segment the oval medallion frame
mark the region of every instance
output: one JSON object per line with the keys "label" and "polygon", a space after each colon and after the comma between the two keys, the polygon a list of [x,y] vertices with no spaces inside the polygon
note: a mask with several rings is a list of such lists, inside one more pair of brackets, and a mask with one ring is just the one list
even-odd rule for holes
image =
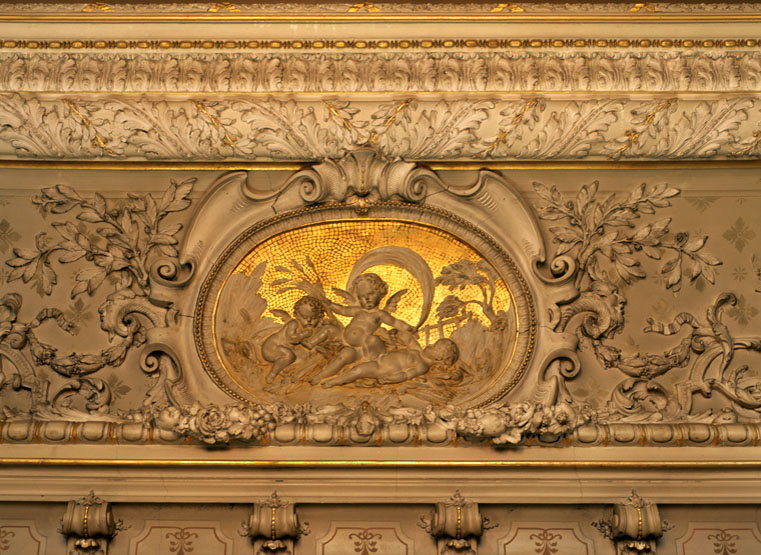
{"label": "oval medallion frame", "polygon": [[[487,406],[502,398],[516,386],[524,374],[533,351],[536,333],[535,309],[531,293],[515,262],[501,246],[481,230],[446,210],[401,202],[380,202],[364,206],[359,214],[356,206],[338,203],[309,206],[278,215],[251,226],[226,247],[210,269],[202,285],[194,316],[194,338],[204,369],[218,386],[233,398],[252,405],[282,402],[292,405],[308,402],[351,405],[370,400],[377,406],[380,398],[388,403],[423,406],[451,404],[467,408]],[[450,387],[448,396],[436,395],[444,384],[433,376],[426,378],[428,365],[422,367],[414,379],[405,381],[431,393],[430,397],[423,395],[399,394],[399,383],[382,385],[381,381],[366,377],[338,387],[327,387],[332,377],[312,385],[307,381],[308,373],[295,380],[290,392],[278,388],[279,384],[292,378],[286,369],[267,383],[262,376],[249,379],[256,363],[260,372],[268,363],[262,351],[264,341],[303,357],[304,346],[278,340],[277,331],[285,338],[287,321],[292,331],[302,329],[287,309],[267,314],[273,324],[252,341],[222,341],[217,332],[217,325],[230,302],[225,299],[220,312],[220,302],[231,277],[244,261],[269,241],[295,231],[336,223],[361,228],[371,222],[379,222],[427,228],[461,243],[488,262],[509,293],[515,322],[509,329],[513,338],[511,355],[501,368],[494,369],[469,388]],[[397,344],[395,357],[385,358],[385,366],[394,365],[393,358],[418,361],[424,349],[411,349]],[[386,341],[399,343],[404,336],[404,330],[397,333],[392,326],[384,325]],[[344,346],[339,333],[336,346],[327,356],[322,348],[323,363],[328,364]],[[337,376],[346,376],[348,370],[367,362],[359,356],[359,360],[352,361],[337,371]],[[332,304],[340,308],[342,301],[333,295]],[[238,296],[241,308],[250,296]],[[344,283],[328,283],[326,287],[344,287]],[[251,362],[246,368],[232,360]],[[392,282],[386,304],[395,291]],[[275,325],[278,313],[284,323]],[[446,289],[439,278],[436,286]],[[321,329],[329,329],[324,318]],[[466,366],[464,373],[465,382],[469,377]],[[279,280],[287,287],[287,277]],[[462,375],[464,362],[457,368]],[[344,315],[343,324],[352,319]],[[300,359],[289,366],[298,367]],[[381,368],[385,378],[388,369]],[[303,264],[296,265],[309,271]]]}

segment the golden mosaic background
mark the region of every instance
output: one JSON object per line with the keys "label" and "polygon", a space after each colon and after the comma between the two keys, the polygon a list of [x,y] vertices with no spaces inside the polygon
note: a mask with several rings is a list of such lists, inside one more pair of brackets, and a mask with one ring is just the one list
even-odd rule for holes
{"label": "golden mosaic background", "polygon": [[[461,260],[478,261],[484,257],[474,249],[449,233],[419,223],[383,220],[343,220],[339,222],[322,222],[288,231],[270,238],[259,245],[237,265],[233,272],[250,274],[260,263],[267,262],[259,294],[267,303],[268,309],[281,309],[291,314],[294,303],[306,293],[300,290],[279,291],[288,286],[282,280],[298,278],[301,268],[311,282],[321,279],[328,298],[340,304],[347,304],[342,298],[333,293],[332,287],[348,290],[347,280],[354,265],[366,252],[381,246],[406,247],[421,256],[427,263],[434,277],[438,277],[445,266]],[[381,302],[381,308],[391,295],[402,289],[408,290],[399,303],[394,316],[413,325],[419,322],[422,293],[420,285],[410,272],[393,265],[383,265],[367,269],[382,277],[389,286],[389,293]],[[421,329],[419,340],[423,346],[426,342],[424,327],[437,324],[436,308],[445,297],[454,293],[463,300],[482,299],[481,289],[475,285],[466,285],[454,292],[440,284],[435,290],[432,308]],[[493,305],[494,311],[508,311],[513,302],[512,295],[504,279],[497,279]],[[490,323],[476,304],[467,307],[486,327]],[[439,338],[438,330],[432,328],[427,341],[431,343]],[[444,328],[444,336],[448,336],[455,327],[451,329]],[[350,318],[338,316],[346,324]],[[267,310],[263,316],[275,317]],[[312,268],[307,262],[307,257],[313,264]],[[285,272],[285,267],[294,273]]]}

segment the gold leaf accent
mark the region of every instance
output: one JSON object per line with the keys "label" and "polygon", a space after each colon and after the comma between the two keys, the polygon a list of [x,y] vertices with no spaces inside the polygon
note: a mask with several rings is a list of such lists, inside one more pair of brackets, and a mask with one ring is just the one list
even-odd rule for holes
{"label": "gold leaf accent", "polygon": [[323,104],[327,107],[329,112],[331,116],[340,122],[348,131],[352,131],[353,127],[349,121],[348,121],[340,115],[334,106],[325,100],[322,100]]}
{"label": "gold leaf accent", "polygon": [[241,12],[240,8],[229,2],[218,2],[210,7],[206,12],[215,13],[224,10],[234,13]]}
{"label": "gold leaf accent", "polygon": [[227,143],[229,146],[234,148],[237,137],[231,136],[218,119],[212,114],[208,111],[204,105],[197,101],[193,101],[193,103],[197,109],[207,116],[214,127],[224,134],[222,143]]}
{"label": "gold leaf accent", "polygon": [[65,100],[65,104],[69,107],[69,109],[79,116],[82,122],[87,128],[92,130],[94,134],[94,138],[92,144],[99,147],[107,153],[113,156],[118,156],[118,154],[108,147],[104,139],[97,131],[90,120],[70,101]]}
{"label": "gold leaf accent", "polygon": [[349,13],[354,13],[359,11],[364,8],[368,12],[373,13],[377,13],[381,12],[381,9],[374,5],[370,3],[365,2],[363,3],[357,3],[351,6],[348,10]]}
{"label": "gold leaf accent", "polygon": [[637,3],[628,11],[631,13],[637,13],[644,9],[646,11],[651,13],[655,12],[655,6],[649,3]]}
{"label": "gold leaf accent", "polygon": [[731,157],[738,157],[747,155],[760,146],[761,146],[761,130],[756,130],[753,134],[754,140],[746,147],[742,149],[732,152],[727,156]]}
{"label": "gold leaf accent", "polygon": [[515,13],[524,12],[525,10],[521,7],[515,4],[501,3],[494,8],[489,11],[492,13],[500,13],[506,10],[511,11],[509,12]]}
{"label": "gold leaf accent", "polygon": [[627,140],[623,146],[614,152],[608,155],[608,159],[618,159],[621,155],[632,147],[638,144],[641,133],[650,125],[651,125],[657,114],[671,106],[677,99],[669,99],[659,104],[655,110],[646,117],[639,131],[632,129],[627,130],[625,133]]}
{"label": "gold leaf accent", "polygon": [[104,12],[113,11],[112,7],[105,3],[101,2],[96,2],[85,5],[82,9],[82,12],[89,12],[102,11]]}

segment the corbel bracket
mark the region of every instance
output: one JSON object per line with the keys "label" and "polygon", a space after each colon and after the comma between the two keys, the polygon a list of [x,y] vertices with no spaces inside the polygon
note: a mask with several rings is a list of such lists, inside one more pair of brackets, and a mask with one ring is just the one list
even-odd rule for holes
{"label": "corbel bracket", "polygon": [[69,501],[64,515],[62,519],[60,532],[66,537],[67,545],[67,555],[108,555],[108,545],[111,539],[116,535],[117,531],[123,529],[121,521],[114,521],[110,503],[98,497],[92,491],[87,496]]}
{"label": "corbel bracket", "polygon": [[632,495],[623,502],[614,505],[611,517],[607,520],[601,520],[592,523],[603,535],[615,543],[616,555],[656,555],[656,542],[669,527],[667,523],[661,520],[658,508],[656,504],[643,499],[632,489]]}
{"label": "corbel bracket", "polygon": [[482,516],[477,503],[469,501],[463,498],[459,491],[456,491],[449,501],[437,503],[434,513],[428,518],[421,517],[418,525],[424,529],[437,539],[437,555],[477,555],[478,549],[478,538],[482,535],[484,530],[496,527],[496,524],[490,524],[489,519]]}
{"label": "corbel bracket", "polygon": [[254,504],[252,512],[248,522],[243,524],[245,534],[252,538],[255,555],[292,555],[294,551],[294,544],[298,536],[309,534],[308,523],[301,526],[293,504],[279,498],[274,491],[271,497]]}

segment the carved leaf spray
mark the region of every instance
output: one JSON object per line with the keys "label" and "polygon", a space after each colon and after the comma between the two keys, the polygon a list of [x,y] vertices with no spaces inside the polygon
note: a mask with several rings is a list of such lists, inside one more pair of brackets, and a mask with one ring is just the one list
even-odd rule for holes
{"label": "carved leaf spray", "polygon": [[[565,221],[568,225],[549,228],[558,246],[556,262],[576,269],[575,282],[580,292],[576,301],[561,307],[558,329],[564,332],[574,322],[581,344],[590,347],[604,368],[617,370],[629,377],[615,387],[607,407],[596,411],[595,418],[598,422],[693,421],[716,422],[758,421],[761,407],[761,379],[747,377],[748,367],[730,368],[732,357],[737,350],[761,351],[761,338],[733,339],[727,326],[720,321],[723,307],[736,304],[736,297],[728,293],[721,294],[706,311],[706,322],[701,322],[690,313],[680,313],[667,325],[649,319],[644,331],[668,336],[678,333],[686,324],[693,330],[678,345],[660,354],[645,353],[627,354],[606,342],[623,329],[626,299],[609,279],[618,279],[626,284],[647,277],[637,257],[643,254],[652,260],[663,261],[660,270],[667,289],[679,291],[685,274],[691,282],[701,277],[714,284],[713,267],[720,264],[717,258],[703,250],[707,237],[691,238],[687,232],[669,233],[670,218],[636,226],[635,222],[643,214],[653,214],[656,208],[670,207],[669,200],[680,192],[665,185],[651,186],[641,185],[622,201],[612,194],[601,202],[596,199],[597,183],[582,187],[574,200],[566,200],[557,189],[536,183],[534,188],[546,204],[540,207],[540,217],[546,220]],[[710,411],[693,414],[693,394],[699,393],[708,398],[714,391],[722,395],[731,403],[717,415]],[[686,380],[678,381],[673,392],[656,379],[676,368],[686,368],[691,362],[692,367]]]}
{"label": "carved leaf spray", "polygon": [[[118,367],[123,363],[129,350],[145,343],[147,327],[166,327],[173,321],[176,311],[150,303],[150,264],[159,262],[161,257],[177,258],[176,237],[182,224],[168,224],[163,221],[168,214],[185,210],[190,204],[188,197],[195,179],[178,183],[172,182],[158,202],[150,195],[131,195],[126,206],[118,207],[96,192],[92,201],[83,198],[72,188],[62,185],[45,189],[32,201],[50,214],[64,214],[76,209],[79,226],[70,221],[52,223],[57,235],[42,232],[35,236],[35,249],[14,248],[14,256],[5,263],[14,269],[8,275],[9,282],[20,279],[25,283],[33,282],[46,295],[50,295],[58,280],[50,260],[65,264],[83,260],[91,264],[76,273],[71,297],[86,293],[91,297],[109,277],[116,282],[115,290],[99,308],[101,327],[111,340],[118,336],[118,343],[97,353],[72,353],[65,356],[58,354],[58,349],[39,340],[33,330],[47,319],[54,319],[61,329],[71,333],[73,326],[58,309],[44,309],[32,322],[25,324],[17,321],[23,297],[12,293],[4,296],[0,301],[4,309],[4,328],[0,335],[0,354],[15,363],[17,373],[11,382],[15,390],[23,388],[32,390],[31,414],[39,418],[65,417],[76,420],[117,419],[108,413],[112,397],[108,384],[100,378],[86,377],[106,367]],[[38,377],[32,365],[18,353],[27,349],[35,365],[47,367],[68,380],[52,398],[47,392],[51,382]],[[72,409],[73,396],[84,397],[85,411]]]}
{"label": "carved leaf spray", "polygon": [[[110,277],[116,277],[115,290],[100,308],[102,330],[120,343],[97,354],[59,355],[57,349],[38,340],[34,331],[46,319],[53,319],[64,331],[71,327],[57,309],[45,309],[27,325],[18,320],[22,297],[12,294],[2,299],[4,322],[0,323],[0,354],[15,367],[15,374],[3,373],[1,384],[32,392],[30,415],[5,414],[5,421],[19,419],[114,422],[142,437],[155,430],[163,441],[178,441],[184,436],[210,444],[263,441],[276,437],[283,443],[303,441],[366,444],[401,437],[402,441],[440,444],[461,439],[507,446],[537,440],[552,444],[585,426],[621,422],[759,422],[761,381],[748,377],[748,367],[731,367],[732,357],[737,350],[761,351],[761,338],[734,338],[721,320],[721,308],[736,302],[731,294],[721,295],[702,320],[684,312],[667,325],[651,321],[645,331],[669,336],[688,326],[693,331],[674,348],[660,354],[627,354],[607,342],[623,329],[625,298],[613,281],[625,284],[646,277],[640,263],[643,255],[660,263],[666,287],[677,291],[685,278],[712,281],[717,259],[703,250],[707,238],[669,232],[670,219],[634,226],[640,216],[665,207],[679,191],[665,186],[640,186],[623,200],[613,195],[598,201],[596,184],[582,187],[575,200],[566,200],[555,188],[536,184],[537,193],[546,203],[538,209],[541,218],[559,223],[550,228],[559,246],[550,266],[555,280],[574,282],[577,298],[560,303],[554,319],[556,333],[576,333],[582,348],[590,348],[604,368],[620,370],[627,378],[616,386],[606,407],[593,407],[574,399],[565,384],[581,370],[574,352],[552,359],[541,372],[532,397],[521,402],[468,409],[452,406],[378,408],[367,400],[356,406],[335,405],[318,408],[308,404],[203,404],[184,393],[181,365],[168,347],[144,348],[141,363],[143,370],[158,377],[140,409],[113,415],[109,388],[103,380],[91,376],[106,367],[122,366],[128,351],[145,343],[149,330],[173,327],[175,308],[152,298],[152,283],[177,277],[179,265],[175,243],[180,226],[163,222],[168,213],[186,210],[192,181],[171,185],[159,201],[149,195],[134,196],[120,209],[97,194],[91,202],[65,186],[48,189],[35,201],[54,215],[76,209],[81,225],[53,223],[59,237],[38,234],[35,249],[15,249],[10,279],[36,284],[49,293],[58,279],[49,261],[91,263],[76,275],[72,295],[92,294]],[[450,266],[439,280],[452,291],[466,282],[482,287],[484,312],[494,325],[500,314],[487,314],[491,299],[489,267],[463,264]],[[730,402],[720,414],[692,413],[692,396],[697,393],[708,396],[716,391]],[[688,378],[676,384],[676,396],[656,378],[692,363]],[[37,373],[45,365],[69,381],[50,396],[50,382]],[[447,314],[466,310],[456,294],[438,307]],[[361,198],[369,200],[362,210],[377,200],[384,203],[383,190],[374,186]],[[98,240],[87,234],[85,223],[97,226]],[[434,172],[423,171],[424,177],[442,186]],[[411,202],[426,202],[422,192]],[[71,403],[74,397],[84,398],[84,403]]]}

